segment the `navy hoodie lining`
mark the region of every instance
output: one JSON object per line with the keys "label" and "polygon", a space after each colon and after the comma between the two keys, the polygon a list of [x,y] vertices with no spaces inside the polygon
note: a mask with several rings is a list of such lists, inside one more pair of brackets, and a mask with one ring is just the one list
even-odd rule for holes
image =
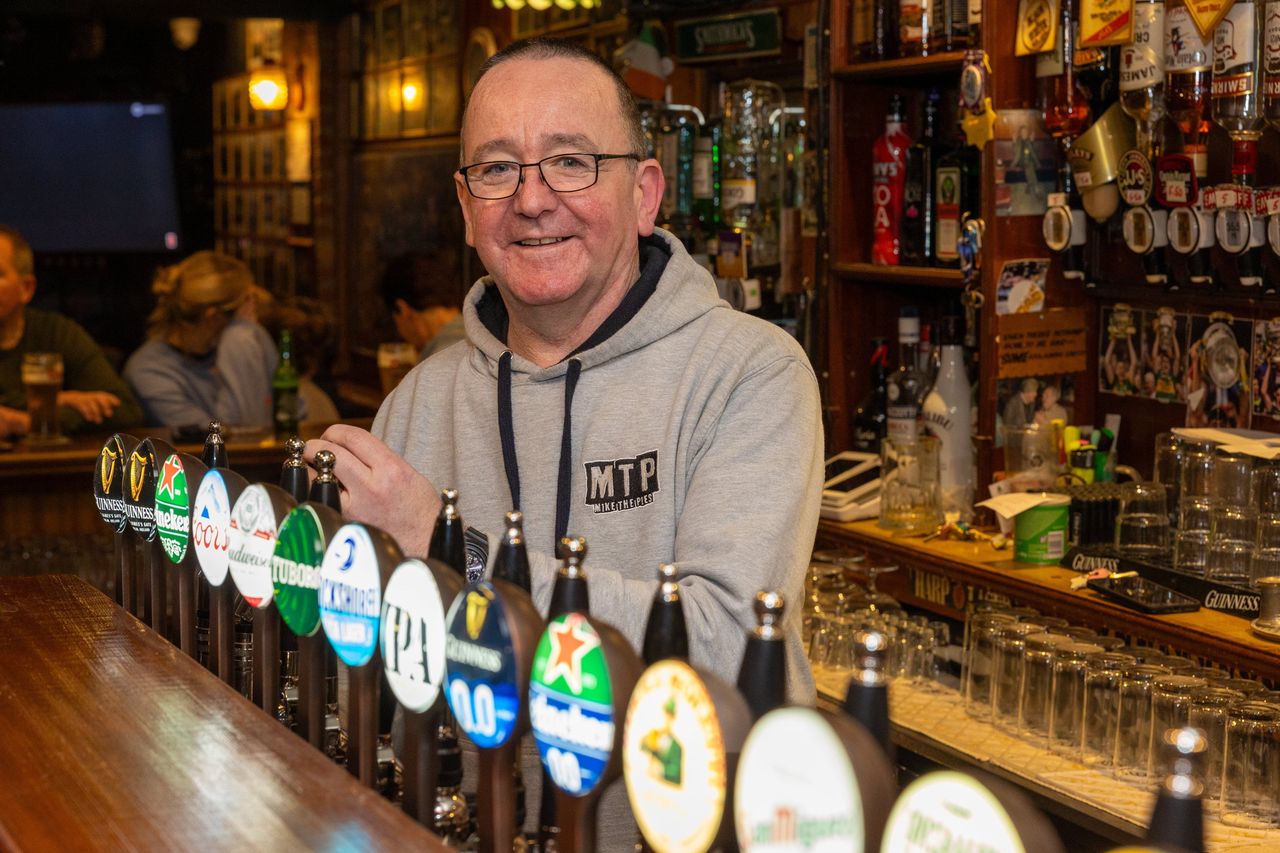
{"label": "navy hoodie lining", "polygon": [[[670,257],[670,252],[662,239],[652,236],[639,239],[641,275],[611,314],[590,337],[569,356],[565,380],[564,410],[557,478],[555,533],[551,551],[558,554],[558,543],[566,536],[569,523],[572,467],[572,403],[582,366],[576,355],[603,343],[623,328],[640,310],[654,292]],[[499,430],[505,471],[514,509],[519,512],[521,487],[515,443],[512,399],[511,352],[507,351],[499,358],[497,392]],[[496,285],[489,284],[477,305],[477,315],[489,332],[504,344],[507,340],[509,317]]]}

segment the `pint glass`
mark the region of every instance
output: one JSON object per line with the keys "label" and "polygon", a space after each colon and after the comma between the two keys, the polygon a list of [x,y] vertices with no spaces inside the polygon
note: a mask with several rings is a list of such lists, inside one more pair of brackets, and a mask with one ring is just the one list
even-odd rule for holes
{"label": "pint glass", "polygon": [[57,397],[63,383],[64,367],[61,354],[33,352],[24,354],[21,371],[27,402],[27,410],[30,417],[30,430],[26,440],[30,445],[59,444],[68,440],[60,434],[57,416]]}

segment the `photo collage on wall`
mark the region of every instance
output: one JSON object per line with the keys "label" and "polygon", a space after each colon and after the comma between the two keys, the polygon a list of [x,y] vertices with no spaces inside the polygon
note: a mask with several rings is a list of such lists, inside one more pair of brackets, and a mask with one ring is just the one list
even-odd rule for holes
{"label": "photo collage on wall", "polygon": [[1102,393],[1140,398],[1185,407],[1187,427],[1248,428],[1253,414],[1280,419],[1280,317],[1255,322],[1221,311],[1205,315],[1177,313],[1173,308],[1137,309],[1121,302],[1101,308],[1097,386]]}

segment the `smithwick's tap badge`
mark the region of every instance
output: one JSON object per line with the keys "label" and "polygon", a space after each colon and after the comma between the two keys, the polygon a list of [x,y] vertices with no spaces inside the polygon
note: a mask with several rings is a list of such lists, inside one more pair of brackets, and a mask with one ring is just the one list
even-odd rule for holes
{"label": "smithwick's tap badge", "polygon": [[349,666],[363,666],[371,660],[376,650],[381,606],[381,582],[378,561],[373,542],[366,528],[359,523],[349,523],[341,527],[330,543],[322,564],[319,593],[320,617],[326,635],[339,659]]}
{"label": "smithwick's tap badge", "polygon": [[[742,851],[836,851],[863,850],[867,842],[861,792],[846,748],[831,726],[813,708],[785,707],[769,712],[753,727],[742,748],[735,779],[734,810],[737,839]],[[882,850],[951,849],[904,845],[889,847],[886,843]]]}
{"label": "smithwick's tap badge", "polygon": [[126,435],[114,434],[106,442],[100,452],[93,480],[93,487],[95,503],[102,518],[114,532],[121,533],[126,530],[128,523],[124,498],[128,461],[137,443],[136,439]]}
{"label": "smithwick's tap badge", "polygon": [[502,600],[491,583],[482,580],[466,588],[455,598],[445,619],[447,634],[444,640],[444,654],[447,661],[446,696],[451,711],[459,726],[480,748],[500,747],[511,738],[519,721],[520,699],[510,622]]}
{"label": "smithwick's tap badge", "polygon": [[154,510],[155,477],[154,448],[150,440],[143,440],[129,453],[124,492],[124,499],[126,515],[130,526],[145,541],[152,541],[156,534]]}
{"label": "smithwick's tap badge", "polygon": [[583,614],[574,612],[559,616],[549,623],[536,649],[529,691],[530,722],[543,764],[554,783],[563,791],[573,796],[587,796],[599,785],[610,760],[615,741],[612,683],[599,634]]}
{"label": "smithwick's tap badge", "polygon": [[271,577],[275,602],[282,619],[295,635],[303,637],[313,636],[319,629],[320,619],[318,596],[321,568],[327,545],[320,521],[314,508],[305,504],[296,507],[286,516],[279,529],[271,562]]}
{"label": "smithwick's tap badge", "polygon": [[195,550],[198,563],[207,581],[214,587],[219,587],[225,582],[229,567],[229,528],[231,517],[231,505],[226,481],[219,469],[210,469],[203,478],[197,492],[192,529],[192,545]]}
{"label": "smithwick's tap badge", "polygon": [[727,777],[725,746],[714,702],[701,678],[686,662],[665,659],[647,668],[637,683],[628,706],[622,746],[623,773],[632,810],[646,839],[656,853],[709,850],[717,835],[725,808]]}
{"label": "smithwick's tap badge", "polygon": [[271,571],[271,564],[276,545],[277,527],[274,509],[269,494],[262,484],[253,484],[244,490],[232,509],[229,527],[229,565],[231,576],[240,594],[251,607],[264,608],[271,603],[274,592]]}
{"label": "smithwick's tap badge", "polygon": [[947,850],[982,850],[991,853],[1018,853],[1061,850],[1061,843],[1051,835],[1041,839],[1022,837],[1006,809],[989,788],[974,778],[955,771],[938,771],[924,775],[908,785],[898,798],[888,818],[881,849],[888,851]]}
{"label": "smithwick's tap badge", "polygon": [[176,564],[182,561],[188,550],[190,535],[190,499],[187,474],[179,454],[175,452],[169,454],[159,467],[159,477],[155,490],[155,520],[158,534],[165,554],[172,563]]}
{"label": "smithwick's tap badge", "polygon": [[387,585],[384,595],[380,625],[383,666],[393,693],[406,710],[417,713],[425,712],[435,704],[446,678],[446,615],[440,589],[433,574],[426,564],[416,559],[408,559],[396,568]]}

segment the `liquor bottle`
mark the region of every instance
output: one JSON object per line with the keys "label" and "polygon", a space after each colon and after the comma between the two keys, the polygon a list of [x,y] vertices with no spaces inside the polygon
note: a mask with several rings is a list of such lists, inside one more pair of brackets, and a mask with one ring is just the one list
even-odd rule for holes
{"label": "liquor bottle", "polygon": [[272,378],[273,416],[276,437],[288,437],[297,434],[299,418],[298,411],[299,399],[298,395],[299,377],[293,362],[291,334],[287,328],[280,332],[279,345],[279,361]]}
{"label": "liquor bottle", "polygon": [[899,0],[899,55],[903,57],[928,55],[931,51],[936,23],[936,14],[939,4],[938,0]]}
{"label": "liquor bottle", "polygon": [[1273,127],[1280,129],[1280,0],[1266,0],[1264,39],[1264,114]]}
{"label": "liquor bottle", "polygon": [[1164,27],[1164,0],[1138,0],[1134,7],[1133,43],[1121,48],[1119,85],[1122,108],[1137,124],[1137,150],[1150,160],[1152,156],[1153,131],[1165,114]]}
{"label": "liquor bottle", "polygon": [[1183,135],[1183,151],[1192,158],[1197,178],[1201,181],[1207,174],[1207,136],[1209,128],[1207,112],[1211,81],[1212,54],[1211,47],[1199,33],[1186,0],[1166,0],[1164,21],[1165,101],[1168,114],[1177,124]]}
{"label": "liquor bottle", "polygon": [[1067,155],[1073,141],[1087,126],[1090,119],[1089,94],[1076,77],[1075,54],[1076,32],[1075,0],[1060,0],[1056,42],[1053,50],[1038,55],[1036,60],[1037,98],[1049,134],[1060,144],[1058,191],[1049,196],[1049,207],[1043,219],[1043,232],[1046,244],[1061,257],[1063,276],[1066,280],[1083,284],[1085,277],[1083,248],[1087,238],[1087,225]]}
{"label": "liquor bottle", "polygon": [[1080,48],[1077,43],[1072,62],[1077,83],[1087,94],[1090,121],[1098,121],[1118,96],[1119,66],[1116,49],[1109,47]]}
{"label": "liquor bottle", "polygon": [[870,362],[871,378],[871,389],[856,410],[854,420],[853,450],[878,454],[881,443],[887,432],[887,382],[889,374],[888,359],[888,342],[885,337],[872,338],[872,353]]}
{"label": "liquor bottle", "polygon": [[873,27],[874,34],[873,59],[880,60],[889,59],[898,55],[898,20],[899,0],[875,0]]}
{"label": "liquor bottle", "polygon": [[687,629],[678,580],[678,571],[675,564],[665,563],[658,566],[659,585],[652,602],[647,621],[642,646],[642,658],[647,666],[667,658],[688,659],[689,654]]}
{"label": "liquor bottle", "polygon": [[1265,4],[1259,0],[1236,0],[1215,30],[1211,98],[1211,113],[1214,120],[1228,132],[1233,144],[1232,185],[1218,190],[1219,203],[1215,221],[1215,234],[1219,248],[1236,257],[1240,283],[1245,287],[1259,287],[1262,283],[1260,249],[1266,243],[1265,222],[1253,211],[1258,141],[1266,124],[1261,102],[1264,40],[1266,31]]}
{"label": "liquor bottle", "polygon": [[719,118],[714,118],[704,125],[695,142],[692,173],[692,190],[694,209],[698,227],[705,238],[717,233],[721,226],[720,190],[721,176],[721,123]]}
{"label": "liquor bottle", "polygon": [[852,0],[850,12],[851,22],[850,43],[851,59],[855,61],[864,61],[875,59],[875,0]]}
{"label": "liquor bottle", "polygon": [[1204,763],[1208,746],[1204,733],[1195,727],[1183,727],[1152,734],[1158,741],[1163,762],[1168,765],[1168,773],[1161,781],[1145,840],[1158,847],[1197,853],[1204,852],[1203,797],[1205,792]]}
{"label": "liquor bottle", "polygon": [[918,421],[922,397],[927,390],[924,386],[924,380],[916,366],[920,326],[917,308],[908,306],[901,309],[898,322],[900,355],[898,368],[890,375],[887,384],[887,437],[905,441],[913,440],[918,434]]}
{"label": "liquor bottle", "polygon": [[972,37],[970,29],[970,0],[942,0],[935,18],[932,49],[937,52],[961,50],[971,47]]}
{"label": "liquor bottle", "polygon": [[916,367],[922,378],[922,400],[932,386],[937,373],[937,352],[933,342],[932,324],[922,323],[920,329],[919,342],[917,346],[916,359]]}
{"label": "liquor bottle", "polygon": [[759,169],[759,147],[762,129],[757,103],[758,93],[750,86],[740,82],[725,87],[723,105],[724,124],[721,161],[721,214],[726,225],[738,229],[750,229],[756,222]]}
{"label": "liquor bottle", "polygon": [[974,456],[970,431],[971,413],[971,391],[966,369],[967,361],[962,339],[961,321],[958,316],[943,317],[941,325],[940,367],[937,377],[922,406],[921,417],[926,431],[939,439],[939,479],[943,512],[958,512],[965,521],[972,517],[972,498],[974,487]]}
{"label": "liquor bottle", "polygon": [[454,569],[460,576],[467,578],[467,563],[465,547],[465,528],[457,504],[459,494],[457,490],[446,488],[441,493],[442,507],[436,519],[428,552],[429,557],[439,560]]}
{"label": "liquor bottle", "polygon": [[770,711],[785,704],[786,674],[786,655],[784,638],[781,626],[784,607],[783,597],[780,593],[763,591],[756,594],[754,606],[758,624],[748,637],[736,684],[751,710],[754,719],[758,719]]}
{"label": "liquor bottle", "polygon": [[935,163],[934,183],[935,212],[934,216],[935,238],[933,242],[933,263],[938,266],[958,268],[961,262],[957,244],[965,218],[980,215],[980,152],[975,146],[965,144],[962,136],[954,146],[945,151]]}
{"label": "liquor bottle", "polygon": [[897,266],[900,262],[901,214],[905,180],[905,155],[911,141],[903,125],[902,97],[895,94],[890,98],[885,133],[874,143],[872,152],[873,188],[873,228],[872,263]]}
{"label": "liquor bottle", "polygon": [[855,659],[852,675],[842,707],[846,714],[863,725],[881,746],[893,762],[895,747],[890,737],[889,698],[889,685],[890,675],[888,668],[889,638],[883,633],[873,629],[856,631],[853,641]]}
{"label": "liquor bottle", "polygon": [[940,93],[936,88],[930,90],[924,100],[921,134],[907,149],[904,168],[903,206],[900,239],[900,253],[902,264],[925,266],[932,262],[933,250],[933,219],[934,197],[933,172],[935,154],[939,144],[935,136]]}
{"label": "liquor bottle", "polygon": [[970,46],[981,49],[982,43],[983,11],[982,0],[968,0],[967,7],[967,12]]}
{"label": "liquor bottle", "polygon": [[693,107],[675,104],[666,106],[659,144],[659,155],[666,181],[660,210],[663,222],[688,246],[692,245],[694,219],[693,204],[693,167],[694,147],[698,129],[704,123],[701,112]]}
{"label": "liquor bottle", "polygon": [[509,582],[531,593],[531,575],[527,551],[523,531],[523,514],[517,511],[511,511],[504,514],[505,531],[497,553],[492,573],[493,579]]}

